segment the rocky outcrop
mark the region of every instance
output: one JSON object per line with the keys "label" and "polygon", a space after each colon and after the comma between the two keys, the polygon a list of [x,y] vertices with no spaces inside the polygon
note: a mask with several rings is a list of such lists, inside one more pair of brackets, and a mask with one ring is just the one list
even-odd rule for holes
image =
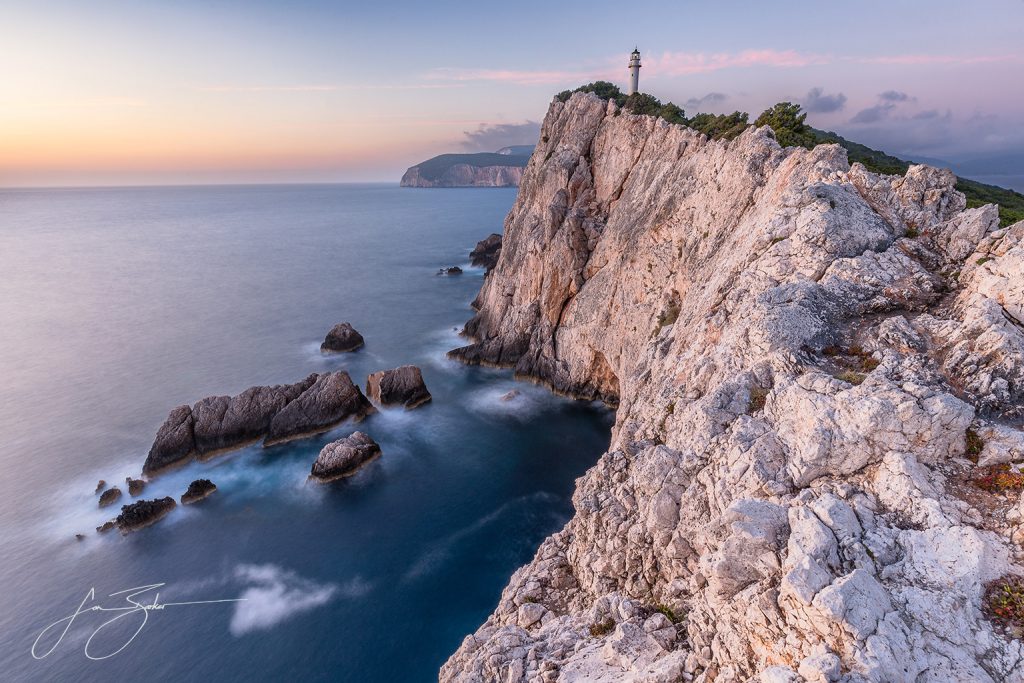
{"label": "rocky outcrop", "polygon": [[354,329],[350,323],[346,322],[342,322],[331,328],[321,346],[321,351],[328,352],[349,352],[354,351],[364,345],[364,339],[360,333]]}
{"label": "rocky outcrop", "polygon": [[398,368],[375,372],[368,376],[366,384],[368,397],[373,401],[382,405],[393,405],[402,404],[409,410],[430,401],[432,397],[425,385],[420,368],[410,365],[406,365]]}
{"label": "rocky outcrop", "polygon": [[311,479],[324,482],[346,477],[353,475],[363,466],[381,455],[381,450],[379,446],[373,439],[363,432],[357,431],[348,436],[328,444],[321,450],[311,469]]}
{"label": "rocky outcrop", "polygon": [[184,505],[194,504],[206,498],[215,492],[217,489],[216,485],[209,479],[199,479],[191,482],[186,491],[181,497],[181,503]]}
{"label": "rocky outcrop", "polygon": [[502,238],[500,234],[494,233],[479,242],[476,246],[470,253],[471,264],[477,267],[481,267],[485,268],[485,274],[491,272],[496,265],[501,252]]}
{"label": "rocky outcrop", "polygon": [[235,397],[217,396],[203,399],[192,406],[179,406],[173,410],[159,431],[143,468],[143,474],[152,475],[168,467],[181,464],[197,456],[208,456],[261,439],[268,445],[325,431],[347,418],[359,419],[373,408],[346,372],[340,371],[326,374],[312,374],[303,381],[289,385],[251,387]]}
{"label": "rocky outcrop", "polygon": [[[122,506],[121,512],[115,520],[115,524],[123,535],[149,526],[156,523],[177,506],[174,499],[170,497],[139,501]],[[100,531],[106,530],[101,526]]]}
{"label": "rocky outcrop", "polygon": [[142,479],[135,479],[130,477],[126,477],[126,482],[130,497],[138,497],[145,490],[146,481]]}
{"label": "rocky outcrop", "polygon": [[117,487],[111,487],[103,492],[100,496],[98,502],[98,506],[101,508],[109,506],[113,504],[122,497],[122,491]]}
{"label": "rocky outcrop", "polygon": [[979,460],[1007,463],[1024,459],[1021,422],[1024,352],[1024,223],[1000,230],[992,206],[968,210],[950,172],[916,165],[904,177],[878,176],[848,162],[840,146],[780,149],[768,128],[750,129],[733,141],[713,141],[688,128],[624,112],[592,95],[576,94],[565,103],[553,102],[507,223],[501,258],[477,297],[478,314],[465,326],[474,343],[451,354],[468,362],[501,365],[575,396],[604,399],[618,408],[610,449],[577,484],[574,519],[543,543],[532,562],[515,573],[493,614],[442,667],[441,681],[997,681],[1024,681],[1024,647],[985,617],[984,587],[999,576],[1024,574],[1021,490],[1011,490],[1008,506],[979,485]]}
{"label": "rocky outcrop", "polygon": [[457,266],[451,266],[447,267],[443,267],[438,270],[438,275],[459,275],[463,274],[463,270]]}
{"label": "rocky outcrop", "polygon": [[102,479],[99,480],[95,489],[95,494],[100,494],[106,487],[106,481]]}
{"label": "rocky outcrop", "polygon": [[339,371],[318,376],[315,382],[300,395],[276,413],[270,423],[266,438],[265,446],[326,431],[348,418],[359,420],[374,409],[346,372]]}

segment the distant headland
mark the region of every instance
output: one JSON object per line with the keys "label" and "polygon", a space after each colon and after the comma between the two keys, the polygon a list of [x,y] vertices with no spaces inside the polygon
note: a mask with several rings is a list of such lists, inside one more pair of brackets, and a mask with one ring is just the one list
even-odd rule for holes
{"label": "distant headland", "polygon": [[400,185],[406,187],[518,187],[523,172],[534,149],[534,145],[517,145],[503,148],[494,152],[469,153],[465,154],[441,154],[409,168],[402,177]]}

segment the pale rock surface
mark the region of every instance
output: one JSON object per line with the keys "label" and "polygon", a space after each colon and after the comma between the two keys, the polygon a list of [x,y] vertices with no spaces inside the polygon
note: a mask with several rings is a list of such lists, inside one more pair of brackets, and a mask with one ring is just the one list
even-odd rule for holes
{"label": "pale rock surface", "polygon": [[[982,614],[983,585],[1006,573],[1024,573],[1023,552],[969,480],[976,466],[966,454],[968,429],[983,438],[982,464],[1021,461],[1024,356],[1024,223],[999,230],[994,208],[967,209],[950,172],[914,165],[904,177],[879,176],[848,162],[842,148],[781,149],[768,129],[751,129],[732,141],[712,141],[690,129],[622,111],[592,95],[576,94],[565,103],[553,102],[506,224],[501,255],[476,300],[478,314],[465,326],[474,343],[451,354],[467,362],[509,366],[562,392],[618,406],[611,448],[577,483],[572,521],[543,542],[532,562],[515,572],[490,618],[466,639],[440,671],[442,682],[639,681],[887,682],[1024,681],[1021,643],[998,633]],[[1024,504],[1012,499],[1013,519],[1024,520]]]}

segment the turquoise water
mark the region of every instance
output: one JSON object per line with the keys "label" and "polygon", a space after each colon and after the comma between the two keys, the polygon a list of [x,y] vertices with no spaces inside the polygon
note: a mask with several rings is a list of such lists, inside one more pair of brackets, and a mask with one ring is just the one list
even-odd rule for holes
{"label": "turquoise water", "polygon": [[[599,406],[558,398],[537,387],[513,381],[507,371],[465,367],[444,359],[445,351],[463,343],[455,331],[465,321],[484,274],[465,263],[474,242],[499,229],[515,197],[512,190],[412,190],[380,185],[0,191],[0,437],[0,670],[5,681],[228,680],[429,681],[453,649],[491,612],[508,578],[570,514],[573,483],[607,446],[612,415]],[[419,364],[435,400],[419,410],[382,410],[359,425],[382,445],[383,456],[352,479],[325,486],[305,482],[321,445],[356,429],[350,423],[315,439],[267,449],[254,446],[167,474],[150,484],[143,497],[180,496],[193,478],[210,477],[220,490],[198,506],[180,507],[158,525],[124,538],[91,531],[112,513],[98,510],[93,492],[99,478],[115,484],[138,474],[154,434],[171,407],[209,395],[235,393],[253,384],[294,382],[311,372],[346,368],[361,386],[369,372],[406,363]],[[32,645],[44,627],[72,614],[92,587],[100,606],[125,605],[110,593],[161,582],[158,603],[246,598],[244,602],[169,606],[144,614],[132,613],[96,633],[87,650],[103,660],[86,657],[86,640],[114,613],[84,612],[46,658],[33,658]],[[331,324],[350,320],[368,341],[356,354],[322,356],[317,347]],[[463,276],[438,277],[437,268],[455,263],[467,269]],[[37,643],[37,655],[57,644],[58,627]],[[522,394],[511,402],[500,398],[513,387]]]}

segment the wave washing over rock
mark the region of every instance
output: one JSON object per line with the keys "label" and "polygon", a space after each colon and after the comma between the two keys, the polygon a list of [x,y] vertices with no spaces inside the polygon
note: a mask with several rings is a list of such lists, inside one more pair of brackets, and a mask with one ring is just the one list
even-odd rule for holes
{"label": "wave washing over rock", "polygon": [[620,111],[591,94],[576,94],[566,103],[553,102],[506,226],[501,256],[475,303],[478,313],[465,328],[476,342],[451,354],[468,362],[510,366],[563,392],[619,404],[611,449],[577,484],[574,519],[543,543],[532,562],[515,573],[493,614],[442,667],[441,681],[1024,681],[1021,644],[984,615],[983,596],[987,582],[1024,571],[1014,498],[1006,502],[972,483],[986,465],[1024,458],[1024,222],[999,230],[995,206],[967,209],[951,172],[915,165],[904,177],[872,175],[835,145],[781,149],[768,128],[750,129],[734,141],[712,141],[688,128]]}

